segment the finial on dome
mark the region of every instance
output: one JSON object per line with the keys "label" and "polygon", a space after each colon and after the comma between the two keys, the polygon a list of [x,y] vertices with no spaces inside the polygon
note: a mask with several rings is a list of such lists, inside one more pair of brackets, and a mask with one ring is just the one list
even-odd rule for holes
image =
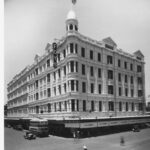
{"label": "finial on dome", "polygon": [[75,5],[76,4],[76,0],[72,0],[72,4]]}

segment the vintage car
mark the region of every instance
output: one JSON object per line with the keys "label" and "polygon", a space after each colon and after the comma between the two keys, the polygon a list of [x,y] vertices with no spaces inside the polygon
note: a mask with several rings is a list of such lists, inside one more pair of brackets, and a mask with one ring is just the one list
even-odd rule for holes
{"label": "vintage car", "polygon": [[36,139],[36,135],[35,135],[31,132],[30,131],[26,131],[24,137],[24,138],[29,140]]}
{"label": "vintage car", "polygon": [[138,125],[134,125],[132,129],[133,132],[140,132],[140,129]]}

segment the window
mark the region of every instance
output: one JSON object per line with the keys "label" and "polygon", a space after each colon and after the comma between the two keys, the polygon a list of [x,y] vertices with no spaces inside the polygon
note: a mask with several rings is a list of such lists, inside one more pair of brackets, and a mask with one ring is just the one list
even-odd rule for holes
{"label": "window", "polygon": [[70,62],[71,68],[71,72],[74,72],[74,61],[72,61]]}
{"label": "window", "polygon": [[122,111],[122,102],[119,102],[119,111]]}
{"label": "window", "polygon": [[108,85],[108,94],[112,94],[113,96],[113,86],[112,85]]}
{"label": "window", "polygon": [[94,101],[91,101],[91,111],[94,111]]}
{"label": "window", "polygon": [[85,75],[85,66],[86,65],[82,64],[82,75]]}
{"label": "window", "polygon": [[101,85],[100,83],[98,87],[99,93],[100,95],[101,93]]}
{"label": "window", "polygon": [[74,80],[71,80],[71,91],[74,91]]}
{"label": "window", "polygon": [[73,25],[71,23],[69,27],[71,31],[72,29],[73,31]]}
{"label": "window", "polygon": [[56,87],[54,87],[54,95],[56,95]]}
{"label": "window", "polygon": [[125,96],[128,96],[128,88],[125,88]]}
{"label": "window", "polygon": [[78,62],[76,62],[76,72],[78,72]]}
{"label": "window", "polygon": [[61,85],[58,86],[59,94],[61,94]]}
{"label": "window", "polygon": [[66,94],[66,83],[64,83],[64,91]]}
{"label": "window", "polygon": [[61,102],[59,102],[59,111],[61,111]]}
{"label": "window", "polygon": [[130,81],[131,79],[131,84],[133,84],[133,76],[131,76]]}
{"label": "window", "polygon": [[51,91],[49,87],[47,90],[47,96],[50,97],[51,97]]}
{"label": "window", "polygon": [[119,96],[123,95],[122,94],[122,90],[120,86],[119,88]]}
{"label": "window", "polygon": [[79,81],[76,81],[76,91],[78,91],[78,87]]}
{"label": "window", "polygon": [[125,75],[125,83],[127,83],[128,82],[127,77],[127,75]]}
{"label": "window", "polygon": [[86,111],[86,102],[87,101],[83,100],[83,111]]}
{"label": "window", "polygon": [[114,111],[114,102],[110,101],[108,103],[109,111]]}
{"label": "window", "polygon": [[121,73],[118,73],[118,81],[121,82]]}
{"label": "window", "polygon": [[122,60],[118,59],[118,67],[121,67],[121,61]]}
{"label": "window", "polygon": [[99,101],[99,111],[102,111],[102,101]]}
{"label": "window", "polygon": [[64,106],[65,112],[67,109],[67,102],[65,101]]}
{"label": "window", "polygon": [[38,68],[35,69],[35,74],[38,75]]}
{"label": "window", "polygon": [[132,111],[134,111],[134,103],[132,103]]}
{"label": "window", "polygon": [[107,48],[113,50],[113,46],[106,44],[105,43],[105,48]]}
{"label": "window", "polygon": [[126,111],[128,111],[128,102],[126,102]]}
{"label": "window", "polygon": [[60,53],[57,54],[58,62],[60,61]]}
{"label": "window", "polygon": [[127,62],[125,60],[124,64],[124,68],[127,69]]}
{"label": "window", "polygon": [[97,58],[98,62],[101,62],[101,55],[102,54],[98,53]]}
{"label": "window", "polygon": [[77,98],[76,103],[77,107],[77,111],[79,111],[79,100]]}
{"label": "window", "polygon": [[93,60],[93,52],[94,51],[90,50],[90,59]]}
{"label": "window", "polygon": [[101,78],[101,68],[98,68],[98,78]]}
{"label": "window", "polygon": [[38,80],[36,80],[35,84],[36,86],[36,90],[38,87]]}
{"label": "window", "polygon": [[66,50],[64,48],[63,52],[63,56],[65,59],[66,55]]}
{"label": "window", "polygon": [[51,105],[52,104],[48,103],[48,112],[51,112]]}
{"label": "window", "polygon": [[72,111],[75,111],[75,100],[73,98],[71,101],[71,107]]}
{"label": "window", "polygon": [[48,59],[47,62],[47,67],[50,67],[50,59]]}
{"label": "window", "polygon": [[138,90],[138,97],[142,97],[143,95],[142,90]]}
{"label": "window", "polygon": [[75,44],[75,52],[77,55],[78,51],[78,44]]}
{"label": "window", "polygon": [[138,80],[138,84],[142,84],[142,79],[143,78],[139,77],[136,79]]}
{"label": "window", "polygon": [[78,28],[75,24],[75,31],[78,31]]}
{"label": "window", "polygon": [[58,69],[58,76],[60,79],[61,76],[60,69]]}
{"label": "window", "polygon": [[91,83],[91,93],[94,93],[94,85],[95,84]]}
{"label": "window", "polygon": [[130,70],[133,71],[133,64],[131,62],[130,66]]}
{"label": "window", "polygon": [[112,70],[108,70],[108,79],[113,79],[113,71]]}
{"label": "window", "polygon": [[137,67],[137,72],[142,72],[142,68],[139,64]]}
{"label": "window", "polygon": [[66,75],[66,66],[64,66],[64,75]]}
{"label": "window", "polygon": [[74,46],[73,43],[70,43],[70,53],[73,53]]}
{"label": "window", "polygon": [[81,50],[81,56],[84,57],[85,57],[85,48],[82,47]]}
{"label": "window", "polygon": [[86,82],[82,82],[82,92],[85,93],[86,93]]}
{"label": "window", "polygon": [[37,92],[36,94],[36,100],[40,99],[39,98],[39,94]]}
{"label": "window", "polygon": [[131,97],[135,96],[134,95],[134,91],[135,90],[131,89]]}
{"label": "window", "polygon": [[109,55],[107,57],[107,64],[113,64],[113,57]]}
{"label": "window", "polygon": [[92,65],[90,68],[90,72],[91,76],[94,76],[94,71]]}
{"label": "window", "polygon": [[139,103],[139,111],[142,111],[143,109],[143,103]]}
{"label": "window", "polygon": [[50,82],[50,74],[47,74],[47,82]]}

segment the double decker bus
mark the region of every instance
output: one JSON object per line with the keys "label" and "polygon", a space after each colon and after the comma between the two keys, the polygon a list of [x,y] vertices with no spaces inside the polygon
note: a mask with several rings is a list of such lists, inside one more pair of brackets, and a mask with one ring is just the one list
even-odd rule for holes
{"label": "double decker bus", "polygon": [[44,119],[32,119],[30,120],[29,131],[30,131],[37,136],[41,137],[44,136],[48,136],[49,132],[48,127],[48,120]]}

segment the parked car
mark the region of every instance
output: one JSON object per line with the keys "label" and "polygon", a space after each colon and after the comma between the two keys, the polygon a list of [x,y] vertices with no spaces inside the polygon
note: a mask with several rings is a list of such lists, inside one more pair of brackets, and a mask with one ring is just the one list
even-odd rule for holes
{"label": "parked car", "polygon": [[140,132],[140,129],[138,125],[134,125],[132,131],[135,132]]}
{"label": "parked car", "polygon": [[23,130],[22,125],[16,125],[12,127],[17,130],[22,130],[22,128]]}
{"label": "parked car", "polygon": [[35,135],[29,131],[26,131],[24,137],[24,138],[29,140],[36,139],[36,135]]}

